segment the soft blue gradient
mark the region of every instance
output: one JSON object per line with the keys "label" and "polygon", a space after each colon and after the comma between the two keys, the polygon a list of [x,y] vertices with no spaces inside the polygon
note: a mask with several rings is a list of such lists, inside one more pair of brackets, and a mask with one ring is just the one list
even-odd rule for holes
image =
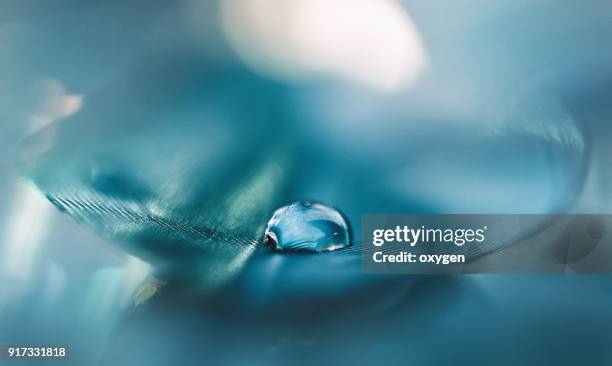
{"label": "soft blue gradient", "polygon": [[[487,213],[611,212],[611,66],[612,6],[603,1],[587,5],[580,2],[401,1],[421,32],[432,66],[413,87],[386,94],[328,77],[276,81],[249,69],[228,45],[220,31],[215,2],[205,2],[196,28],[186,2],[141,1],[96,3],[71,0],[48,2],[0,0],[0,215],[0,344],[69,344],[71,355],[68,365],[177,365],[200,364],[249,365],[323,364],[408,365],[468,364],[473,365],[603,365],[612,363],[612,279],[608,276],[369,276],[361,273],[358,251],[276,254],[260,246],[267,220],[278,207],[306,198],[340,209],[349,222],[354,243],[359,244],[359,216],[365,213]],[[33,133],[37,114],[58,112],[49,107],[49,79],[62,86],[65,95],[54,89],[52,96],[82,95],[81,109]]]}

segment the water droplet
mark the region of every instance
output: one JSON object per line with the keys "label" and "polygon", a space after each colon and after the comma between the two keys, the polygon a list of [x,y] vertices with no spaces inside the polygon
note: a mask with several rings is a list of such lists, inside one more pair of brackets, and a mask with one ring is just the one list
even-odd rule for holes
{"label": "water droplet", "polygon": [[337,210],[319,203],[310,201],[300,201],[276,210],[268,223],[265,233],[265,242],[272,245],[277,250],[316,251],[314,252],[331,251],[349,246],[349,237],[346,220]]}

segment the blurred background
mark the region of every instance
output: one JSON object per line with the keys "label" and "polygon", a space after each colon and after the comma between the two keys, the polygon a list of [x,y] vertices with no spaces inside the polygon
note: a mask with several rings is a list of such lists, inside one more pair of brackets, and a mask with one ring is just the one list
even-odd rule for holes
{"label": "blurred background", "polygon": [[[440,1],[350,0],[88,1],[62,0],[48,2],[0,0],[0,344],[70,345],[70,365],[161,365],[174,364],[277,365],[343,362],[368,365],[389,364],[611,364],[612,294],[610,276],[564,276],[490,275],[385,277],[362,275],[357,252],[303,255],[271,253],[260,244],[266,223],[276,208],[306,198],[338,208],[350,223],[352,246],[359,247],[359,215],[372,213],[611,213],[612,113],[612,5],[605,1]],[[602,256],[596,247],[581,251],[581,256]],[[582,258],[550,257],[568,264]]]}

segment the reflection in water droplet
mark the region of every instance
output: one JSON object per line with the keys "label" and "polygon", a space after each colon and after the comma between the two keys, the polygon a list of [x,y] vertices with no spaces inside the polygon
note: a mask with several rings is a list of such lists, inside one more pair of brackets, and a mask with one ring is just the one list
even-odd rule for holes
{"label": "reflection in water droplet", "polygon": [[337,210],[319,203],[308,201],[300,201],[276,210],[272,217],[269,221],[265,233],[265,242],[272,245],[276,250],[299,250],[320,252],[325,251],[331,251],[349,246],[349,237],[346,220]]}

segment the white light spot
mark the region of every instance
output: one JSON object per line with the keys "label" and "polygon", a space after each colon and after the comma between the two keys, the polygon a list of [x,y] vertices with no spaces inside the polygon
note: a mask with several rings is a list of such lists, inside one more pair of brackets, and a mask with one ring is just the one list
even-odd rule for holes
{"label": "white light spot", "polygon": [[4,250],[1,257],[2,261],[0,268],[3,276],[12,279],[27,280],[30,276],[31,269],[38,250],[38,246],[46,234],[49,227],[49,214],[52,207],[41,194],[25,182],[19,181],[13,194],[13,206],[8,214],[8,220],[5,227]]}
{"label": "white light spot", "polygon": [[293,80],[330,75],[357,82],[385,91],[391,91],[414,82],[427,65],[426,54],[419,33],[407,14],[399,4],[390,0],[297,0],[289,2],[282,0],[224,0],[220,8],[225,32],[230,42],[245,62],[258,71],[276,77]]}

